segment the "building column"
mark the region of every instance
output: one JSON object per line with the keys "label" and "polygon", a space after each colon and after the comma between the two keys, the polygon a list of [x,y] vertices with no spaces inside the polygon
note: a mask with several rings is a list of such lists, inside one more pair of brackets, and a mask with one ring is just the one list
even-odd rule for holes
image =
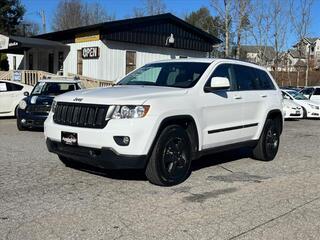
{"label": "building column", "polygon": [[26,69],[27,67],[27,52],[28,51],[24,50],[23,66],[23,70],[28,70]]}

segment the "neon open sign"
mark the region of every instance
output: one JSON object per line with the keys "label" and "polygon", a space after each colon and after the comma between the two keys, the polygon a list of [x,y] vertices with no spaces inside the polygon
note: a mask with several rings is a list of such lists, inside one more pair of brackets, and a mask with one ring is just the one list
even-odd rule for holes
{"label": "neon open sign", "polygon": [[82,49],[82,58],[85,59],[95,59],[99,58],[99,47],[85,47],[83,48]]}

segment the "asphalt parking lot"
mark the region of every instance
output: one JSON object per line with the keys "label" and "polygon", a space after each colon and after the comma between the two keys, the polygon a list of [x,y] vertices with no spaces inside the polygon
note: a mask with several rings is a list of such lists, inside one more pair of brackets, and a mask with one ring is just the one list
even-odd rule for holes
{"label": "asphalt parking lot", "polygon": [[205,239],[320,239],[320,233],[320,120],[286,121],[281,141],[281,147],[277,158],[271,162],[261,162],[250,159],[248,151],[242,150],[208,156],[192,164],[193,172],[185,183],[170,188],[158,187],[148,183],[141,172],[122,171],[118,172],[97,172],[90,169],[86,171],[67,168],[61,163],[56,156],[47,152],[42,132],[18,132],[15,125],[15,119],[0,119],[0,239],[21,239],[25,240],[46,239]]}

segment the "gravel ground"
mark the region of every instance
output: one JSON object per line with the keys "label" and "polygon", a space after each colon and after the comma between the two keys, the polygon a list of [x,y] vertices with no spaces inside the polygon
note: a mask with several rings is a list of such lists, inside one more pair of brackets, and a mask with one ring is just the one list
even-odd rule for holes
{"label": "gravel ground", "polygon": [[286,121],[278,156],[273,162],[263,162],[250,159],[247,151],[241,150],[208,156],[192,164],[193,171],[189,179],[182,184],[168,188],[154,186],[148,183],[141,172],[134,171],[104,172],[78,170],[65,167],[56,156],[47,151],[42,132],[18,132],[15,125],[15,119],[0,119],[0,239],[46,240],[59,239],[184,239],[320,239],[320,163],[319,159],[320,133],[320,121],[314,120]]}

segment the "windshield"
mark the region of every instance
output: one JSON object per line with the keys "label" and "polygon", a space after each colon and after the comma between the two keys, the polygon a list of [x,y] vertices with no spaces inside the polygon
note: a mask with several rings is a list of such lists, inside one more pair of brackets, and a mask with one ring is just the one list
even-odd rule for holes
{"label": "windshield", "polygon": [[55,96],[67,92],[75,90],[80,89],[77,83],[69,83],[49,82],[38,82],[34,88],[33,89],[31,95],[46,95]]}
{"label": "windshield", "polygon": [[163,86],[168,87],[189,88],[194,86],[200,78],[204,72],[211,63],[179,62],[171,62],[169,63],[162,63],[150,64],[146,65],[124,77],[117,85],[142,85]]}
{"label": "windshield", "polygon": [[308,100],[308,98],[307,98],[302,94],[296,91],[288,91],[288,92],[294,99],[299,100]]}

